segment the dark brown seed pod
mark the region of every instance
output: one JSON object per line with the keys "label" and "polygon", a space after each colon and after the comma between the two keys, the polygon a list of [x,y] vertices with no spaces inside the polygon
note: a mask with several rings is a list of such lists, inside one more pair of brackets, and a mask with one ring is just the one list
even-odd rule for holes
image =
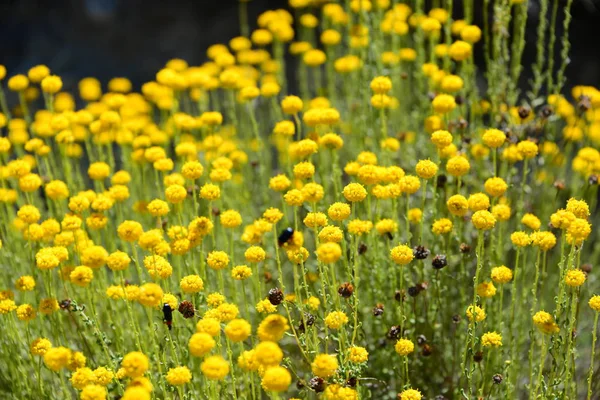
{"label": "dark brown seed pod", "polygon": [[525,106],[520,106],[518,109],[518,114],[521,119],[526,119],[530,114],[531,110],[529,107]]}
{"label": "dark brown seed pod", "polygon": [[384,305],[380,303],[379,303],[373,308],[372,312],[374,316],[381,316],[384,312]]}
{"label": "dark brown seed pod", "polygon": [[466,254],[470,252],[471,250],[471,246],[465,243],[461,243],[459,248],[461,253]]}
{"label": "dark brown seed pod", "polygon": [[452,316],[452,319],[453,323],[458,324],[461,320],[461,319],[460,315],[456,314]]}
{"label": "dark brown seed pod", "polygon": [[579,99],[577,105],[578,110],[582,113],[587,111],[592,107],[591,100],[588,96],[583,95],[579,97]]}
{"label": "dark brown seed pod", "polygon": [[361,255],[365,253],[368,249],[367,245],[363,243],[361,243],[358,248],[358,254]]}
{"label": "dark brown seed pod", "polygon": [[390,328],[387,334],[387,337],[390,339],[398,339],[401,335],[401,327],[396,325]]}
{"label": "dark brown seed pod", "polygon": [[270,272],[266,271],[264,273],[264,279],[266,283],[270,283],[272,280],[272,274]]}
{"label": "dark brown seed pod", "polygon": [[412,286],[408,288],[408,292],[409,296],[414,297],[418,296],[418,295],[420,292],[419,288],[416,286]]}
{"label": "dark brown seed pod", "polygon": [[501,384],[503,380],[503,376],[500,374],[495,374],[492,378],[494,384]]}
{"label": "dark brown seed pod", "polygon": [[399,302],[405,300],[405,293],[404,291],[396,290],[394,295],[394,299]]}
{"label": "dark brown seed pod", "polygon": [[561,181],[557,180],[558,181],[555,181],[553,185],[555,189],[559,190],[560,191],[564,190],[566,186],[564,182],[565,181]]}
{"label": "dark brown seed pod", "polygon": [[217,217],[220,215],[220,211],[219,208],[213,207],[211,213],[212,211],[213,216]]}
{"label": "dark brown seed pod", "polygon": [[436,179],[436,184],[437,188],[444,188],[447,182],[447,176],[442,174],[440,175],[438,175]]}
{"label": "dark brown seed pod", "polygon": [[346,381],[346,385],[350,387],[356,387],[358,381],[356,377],[351,377]]}
{"label": "dark brown seed pod", "polygon": [[325,389],[324,379],[318,377],[314,377],[310,379],[308,383],[308,387],[312,390],[317,393],[322,393]]}
{"label": "dark brown seed pod", "polygon": [[463,96],[458,95],[455,97],[455,101],[457,105],[463,105],[465,100]]}
{"label": "dark brown seed pod", "polygon": [[416,259],[421,260],[425,259],[430,255],[430,251],[428,249],[421,245],[420,245],[413,248],[413,254]]}
{"label": "dark brown seed pod", "polygon": [[437,255],[433,258],[432,263],[433,268],[438,270],[443,268],[448,265],[447,264],[447,259],[445,255],[441,254]]}
{"label": "dark brown seed pod", "polygon": [[433,351],[432,347],[428,344],[424,344],[421,352],[423,356],[427,357],[431,355]]}
{"label": "dark brown seed pod", "polygon": [[269,290],[268,294],[268,298],[271,304],[275,306],[281,304],[284,298],[284,295],[281,289],[277,288],[273,288]]}
{"label": "dark brown seed pod", "polygon": [[417,342],[418,346],[422,346],[427,343],[427,339],[425,335],[421,334],[417,336]]}
{"label": "dark brown seed pod", "polygon": [[352,284],[348,282],[341,284],[338,289],[338,294],[344,298],[348,298],[352,296],[354,292],[354,288]]}
{"label": "dark brown seed pod", "polygon": [[552,114],[553,112],[552,107],[548,105],[544,105],[541,109],[540,112],[540,116],[545,119],[549,118]]}
{"label": "dark brown seed pod", "polygon": [[587,274],[591,273],[592,269],[592,264],[590,263],[586,263],[581,266],[581,270]]}
{"label": "dark brown seed pod", "polygon": [[187,318],[192,318],[195,314],[195,308],[193,304],[189,301],[182,301],[179,305],[178,307],[178,311],[182,314],[184,318],[189,319]]}
{"label": "dark brown seed pod", "polygon": [[598,175],[590,175],[590,177],[588,179],[588,184],[591,185],[597,185],[599,181],[599,179]]}
{"label": "dark brown seed pod", "polygon": [[481,362],[483,359],[483,352],[481,351],[479,351],[475,353],[473,357],[473,361],[477,363]]}
{"label": "dark brown seed pod", "polygon": [[66,310],[70,311],[71,305],[72,303],[70,299],[65,299],[61,301],[60,301],[59,305],[60,309],[65,310]]}

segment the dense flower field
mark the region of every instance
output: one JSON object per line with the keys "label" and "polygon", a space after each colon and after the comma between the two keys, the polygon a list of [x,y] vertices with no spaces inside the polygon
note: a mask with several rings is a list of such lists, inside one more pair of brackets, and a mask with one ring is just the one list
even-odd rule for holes
{"label": "dense flower field", "polygon": [[[208,62],[196,67],[174,58],[136,93],[127,78],[114,78],[105,86],[92,77],[80,81],[78,93],[62,92],[62,80],[44,65],[34,66],[24,75],[0,69],[0,213],[1,259],[0,302],[0,397],[8,399],[327,399],[599,399],[599,362],[594,361],[600,300],[595,270],[600,259],[598,239],[598,176],[600,169],[600,90],[576,85],[568,95],[563,91],[570,43],[567,35],[556,38],[558,1],[541,0],[535,65],[521,65],[528,1],[484,0],[485,26],[471,25],[476,1],[468,0],[451,16],[452,1],[433,1],[435,8],[425,9],[423,1],[353,0],[340,4],[306,0],[290,0],[291,11],[265,11],[249,33],[244,1],[240,3],[240,36],[207,49]],[[527,87],[516,85],[525,67],[534,77]],[[566,33],[571,22],[568,0],[562,27]],[[478,70],[473,58],[480,52],[486,67]]]}

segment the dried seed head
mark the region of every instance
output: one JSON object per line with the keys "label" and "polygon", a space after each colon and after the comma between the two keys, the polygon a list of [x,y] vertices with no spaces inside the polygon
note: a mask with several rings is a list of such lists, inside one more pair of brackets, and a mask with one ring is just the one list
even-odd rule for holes
{"label": "dried seed head", "polygon": [[348,298],[352,296],[354,292],[354,288],[352,284],[348,282],[341,284],[338,289],[338,294],[344,298]]}
{"label": "dried seed head", "polygon": [[212,215],[216,217],[220,215],[220,211],[219,208],[213,207],[212,210]]}
{"label": "dried seed head", "polygon": [[461,320],[461,319],[460,315],[456,314],[452,316],[452,319],[453,323],[458,324]]}
{"label": "dried seed head", "polygon": [[387,334],[387,337],[390,339],[398,339],[401,335],[401,327],[399,326],[392,326],[389,330]]}
{"label": "dried seed head", "polygon": [[413,253],[415,258],[419,260],[425,259],[430,255],[430,251],[428,249],[421,245],[420,245],[413,248]]}
{"label": "dried seed head", "polygon": [[433,351],[430,345],[426,344],[424,344],[421,352],[423,356],[427,357],[431,355]]}
{"label": "dried seed head", "polygon": [[420,292],[419,288],[416,286],[412,286],[408,288],[408,294],[412,297],[416,297]]}
{"label": "dried seed head", "polygon": [[60,309],[65,310],[66,310],[70,311],[71,305],[72,303],[70,299],[65,299],[61,301],[60,301],[59,305]]}
{"label": "dried seed head", "polygon": [[591,273],[592,269],[592,264],[590,263],[586,263],[581,266],[581,270],[587,274]]}
{"label": "dried seed head", "polygon": [[555,189],[560,190],[558,191],[564,190],[566,186],[564,182],[565,181],[561,181],[557,180],[558,181],[555,181],[553,185]]}
{"label": "dried seed head", "polygon": [[269,290],[268,294],[268,298],[271,304],[276,306],[282,303],[283,299],[284,299],[284,295],[281,289],[277,288],[273,288]]}
{"label": "dried seed head", "polygon": [[531,110],[529,107],[525,106],[520,106],[518,109],[518,114],[521,119],[526,119],[530,114]]}
{"label": "dried seed head", "polygon": [[395,293],[394,297],[396,301],[400,302],[405,300],[405,294],[404,290],[396,290]]}
{"label": "dried seed head", "polygon": [[599,181],[598,175],[590,175],[588,179],[588,184],[591,185],[597,185]]}
{"label": "dried seed head", "polygon": [[442,174],[437,176],[436,183],[437,188],[442,188],[446,185],[447,181],[447,176]]}
{"label": "dried seed head", "polygon": [[465,254],[469,253],[471,249],[470,245],[469,245],[465,243],[461,243],[459,248],[461,253]]}
{"label": "dried seed head", "polygon": [[361,255],[365,253],[368,249],[367,245],[363,243],[361,243],[358,248],[358,254]]}
{"label": "dried seed head", "polygon": [[494,384],[501,384],[503,380],[503,376],[500,374],[496,374],[492,377]]}
{"label": "dried seed head", "polygon": [[417,337],[417,344],[420,346],[422,346],[427,343],[427,340],[425,335],[421,334]]}
{"label": "dried seed head", "polygon": [[547,105],[545,105],[541,108],[540,113],[540,115],[541,117],[546,119],[550,117],[551,116],[553,112],[551,106]]}
{"label": "dried seed head", "polygon": [[324,381],[322,378],[318,377],[314,377],[309,380],[308,385],[309,388],[317,393],[320,393],[324,391],[325,387]]}
{"label": "dried seed head", "polygon": [[272,274],[270,272],[266,271],[264,273],[264,277],[265,283],[270,283],[272,280]]}
{"label": "dried seed head", "polygon": [[483,359],[483,352],[481,351],[479,351],[475,353],[473,357],[473,361],[477,363],[481,362]]}
{"label": "dried seed head", "polygon": [[455,101],[457,105],[463,105],[465,100],[463,96],[459,95],[458,94],[455,98]]}
{"label": "dried seed head", "polygon": [[178,307],[178,311],[182,314],[184,318],[189,319],[187,318],[192,318],[195,314],[195,308],[193,304],[189,301],[182,301],[179,305]]}
{"label": "dried seed head", "polygon": [[580,95],[577,105],[578,110],[583,113],[590,109],[592,107],[591,100],[588,96],[582,95],[581,97]]}
{"label": "dried seed head", "polygon": [[433,258],[432,263],[433,268],[438,270],[444,268],[446,265],[447,267],[447,261],[446,256],[442,254],[443,255],[437,255]]}
{"label": "dried seed head", "polygon": [[379,303],[373,308],[372,312],[374,316],[381,316],[384,312],[384,305],[380,303]]}
{"label": "dried seed head", "polygon": [[346,381],[346,385],[350,387],[356,387],[358,381],[356,377],[351,377]]}

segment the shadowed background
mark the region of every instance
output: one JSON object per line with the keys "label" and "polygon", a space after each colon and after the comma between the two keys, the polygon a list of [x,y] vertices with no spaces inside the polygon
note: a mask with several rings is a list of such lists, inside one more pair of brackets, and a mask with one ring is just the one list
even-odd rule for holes
{"label": "shadowed background", "polygon": [[[0,8],[0,63],[6,65],[10,75],[26,72],[32,65],[45,64],[62,77],[67,90],[73,89],[79,79],[89,76],[97,77],[104,83],[114,76],[125,76],[131,79],[135,88],[154,78],[156,72],[171,58],[183,58],[193,66],[205,62],[205,51],[211,44],[222,43],[239,34],[237,0],[53,0],[1,0]],[[572,9],[573,20],[571,26],[571,62],[567,68],[567,88],[579,84],[600,85],[600,45],[594,33],[600,21],[600,0],[575,0]],[[523,63],[525,67],[521,84],[525,84],[530,77],[529,65],[535,61],[536,28],[539,20],[539,0],[529,0],[529,17]],[[249,4],[249,19],[252,24],[261,12],[270,9],[287,7],[287,0],[251,0]],[[563,6],[566,0],[559,0],[558,36],[562,33]],[[477,10],[475,22],[482,27],[481,10]],[[455,1],[458,14],[462,8],[460,2]],[[483,68],[480,56],[477,63]],[[557,64],[560,51],[556,50]]]}

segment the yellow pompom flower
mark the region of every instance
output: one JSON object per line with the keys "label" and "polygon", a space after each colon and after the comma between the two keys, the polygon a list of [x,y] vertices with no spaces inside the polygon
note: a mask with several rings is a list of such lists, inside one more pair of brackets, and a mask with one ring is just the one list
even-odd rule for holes
{"label": "yellow pompom flower", "polygon": [[481,338],[481,340],[482,346],[487,347],[501,347],[502,345],[502,335],[496,332],[488,332],[484,334],[483,334]]}
{"label": "yellow pompom flower", "polygon": [[544,311],[538,311],[533,317],[533,321],[536,326],[542,332],[546,334],[551,334],[556,333],[560,330],[554,319],[552,315]]}
{"label": "yellow pompom flower", "polygon": [[192,377],[191,372],[188,367],[184,366],[172,368],[167,372],[166,378],[167,382],[172,385],[178,386],[183,385],[190,382]]}
{"label": "yellow pompom flower", "polygon": [[262,377],[261,381],[261,385],[265,391],[282,392],[288,389],[288,388],[291,383],[292,379],[291,375],[287,369],[283,367],[279,366],[274,366],[266,369]]}
{"label": "yellow pompom flower", "polygon": [[491,273],[491,279],[495,282],[499,284],[503,284],[507,283],[511,281],[513,277],[513,273],[511,269],[510,269],[505,266],[500,266],[492,268]]}
{"label": "yellow pompom flower", "polygon": [[202,363],[201,366],[201,371],[206,378],[212,380],[221,380],[225,378],[229,373],[230,368],[229,364],[221,355],[217,355],[207,357]]}
{"label": "yellow pompom flower", "polygon": [[339,366],[337,359],[335,355],[325,354],[318,354],[315,358],[311,364],[311,369],[314,375],[324,379],[331,377],[335,374]]}
{"label": "yellow pompom flower", "polygon": [[494,227],[496,222],[496,218],[489,211],[481,210],[474,213],[471,219],[474,226],[479,230],[488,230]]}
{"label": "yellow pompom flower", "polygon": [[405,245],[398,245],[390,250],[390,255],[392,259],[396,264],[401,265],[405,265],[411,262],[414,258],[413,250],[409,246]]}
{"label": "yellow pompom flower", "polygon": [[340,311],[333,311],[328,314],[325,318],[325,322],[326,326],[330,329],[339,329],[343,326],[349,322],[348,317],[344,312]]}
{"label": "yellow pompom flower", "polygon": [[414,344],[411,340],[404,338],[402,338],[397,341],[395,345],[395,352],[402,356],[406,356],[414,351]]}
{"label": "yellow pompom flower", "polygon": [[574,269],[567,272],[565,278],[565,282],[567,286],[573,287],[577,287],[582,286],[586,279],[586,274],[582,271],[578,269]]}

